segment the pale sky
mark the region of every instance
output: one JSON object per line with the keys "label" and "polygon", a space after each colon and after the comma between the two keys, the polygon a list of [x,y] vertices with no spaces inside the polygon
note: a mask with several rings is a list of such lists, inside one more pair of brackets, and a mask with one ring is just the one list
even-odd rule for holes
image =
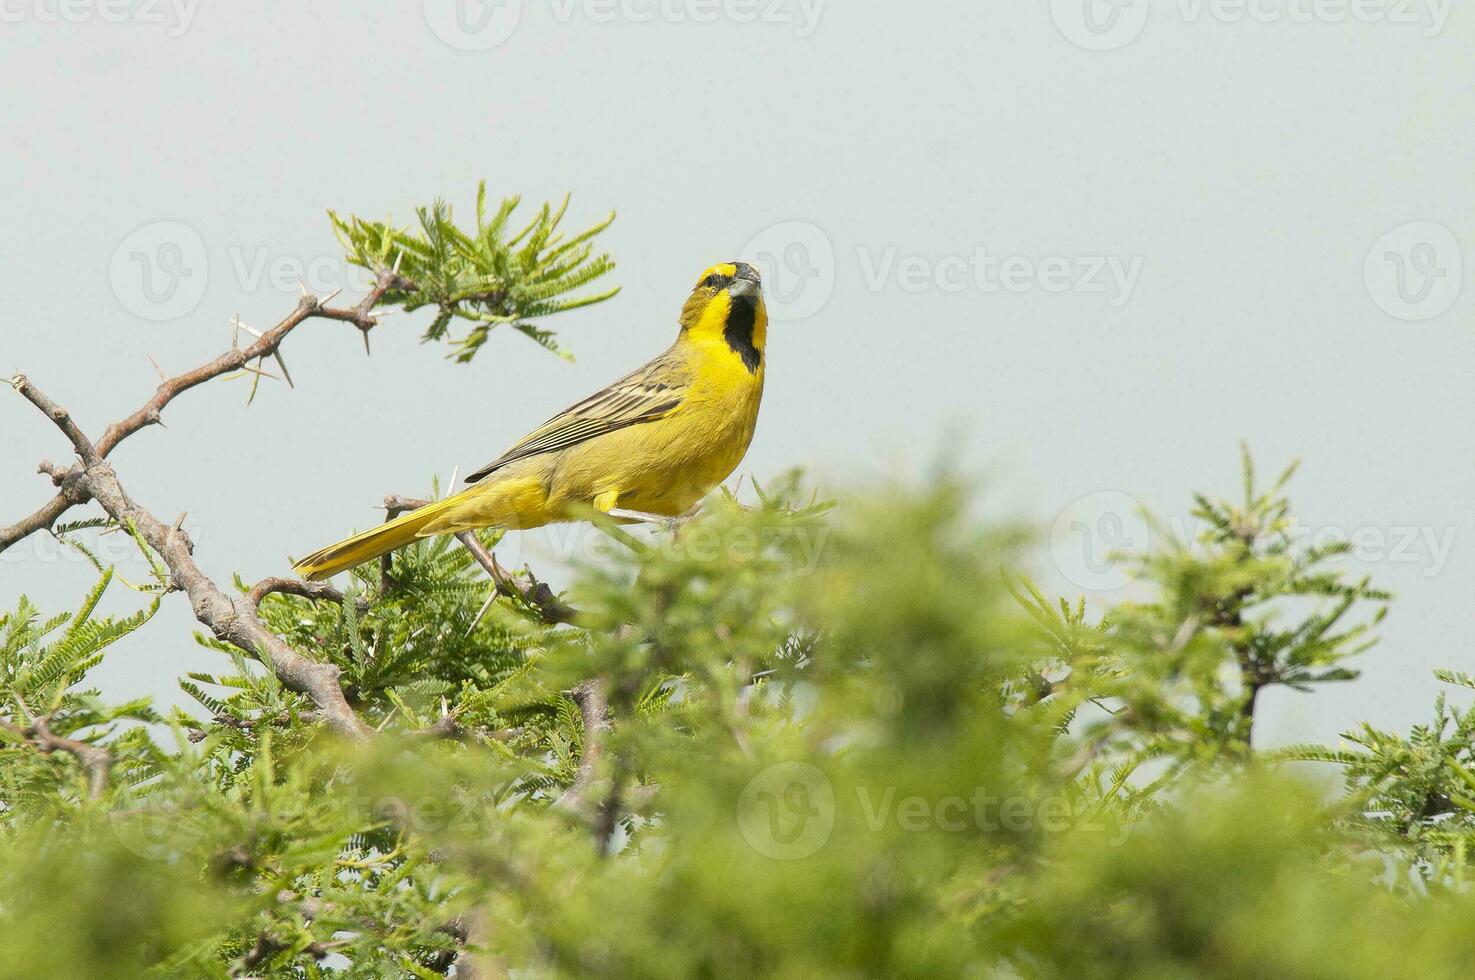
{"label": "pale sky", "polygon": [[[286,573],[287,560],[375,521],[378,500],[484,464],[535,423],[665,348],[695,275],[712,262],[742,257],[764,268],[772,308],[768,388],[757,437],[741,472],[762,478],[802,465],[825,487],[868,475],[917,473],[940,449],[991,475],[983,512],[1030,517],[1043,531],[1034,569],[1047,589],[1110,601],[1123,576],[1099,560],[1102,540],[1142,543],[1136,502],[1181,523],[1193,490],[1234,491],[1239,440],[1249,440],[1265,472],[1303,458],[1292,494],[1309,536],[1353,535],[1362,568],[1400,596],[1360,680],[1311,698],[1278,691],[1263,702],[1262,741],[1326,740],[1360,719],[1400,728],[1427,715],[1438,665],[1475,670],[1475,384],[1475,180],[1474,16],[1443,1],[1337,3],[1332,0],[827,3],[816,0],[586,0],[296,5],[4,0],[0,5],[3,100],[0,371],[23,370],[95,434],[144,401],[158,380],[146,354],[178,373],[227,349],[231,315],[267,327],[295,304],[299,272],[318,290],[348,283],[325,210],[409,220],[413,206],[444,195],[468,218],[477,180],[532,203],[573,191],[572,222],[620,212],[603,242],[619,263],[615,301],[548,321],[578,358],[569,365],[507,331],[466,368],[416,342],[424,320],[401,315],[375,332],[371,359],[350,327],[309,323],[285,347],[297,388],[266,384],[248,411],[244,383],[214,383],[176,401],[161,428],[134,437],[113,457],[130,492],[166,521],[187,510],[202,566],[222,579]],[[178,596],[96,674],[108,693],[177,699],[176,677],[221,663],[192,644],[188,603]],[[0,523],[11,523],[48,497],[36,462],[70,456],[64,441],[31,407],[0,389]],[[93,573],[43,537],[0,555],[0,607],[24,590],[50,611],[73,606]],[[557,581],[558,537],[514,546]]]}

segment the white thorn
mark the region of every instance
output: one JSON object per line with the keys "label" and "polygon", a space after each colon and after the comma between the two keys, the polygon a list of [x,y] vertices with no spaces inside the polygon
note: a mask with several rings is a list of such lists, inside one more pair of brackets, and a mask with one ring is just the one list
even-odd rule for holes
{"label": "white thorn", "polygon": [[448,490],[453,493],[459,477],[459,465],[457,464],[453,469],[448,487]]}
{"label": "white thorn", "polygon": [[343,291],[341,285],[319,301],[319,305],[325,305],[333,299],[340,293]]}
{"label": "white thorn", "polygon": [[169,380],[167,375],[162,369],[151,353],[146,355],[161,379],[162,381],[166,382]]}
{"label": "white thorn", "polygon": [[494,583],[493,586],[486,600],[481,607],[467,631],[468,637],[472,633],[485,615],[499,594],[498,589]]}
{"label": "white thorn", "polygon": [[275,380],[282,380],[275,375],[261,368],[243,364],[240,369],[257,375]]}
{"label": "white thorn", "polygon": [[391,271],[393,274],[398,275],[404,255],[402,248],[398,253]]}
{"label": "white thorn", "polygon": [[307,286],[307,285],[300,275],[296,279],[303,297],[308,297],[311,295]]}

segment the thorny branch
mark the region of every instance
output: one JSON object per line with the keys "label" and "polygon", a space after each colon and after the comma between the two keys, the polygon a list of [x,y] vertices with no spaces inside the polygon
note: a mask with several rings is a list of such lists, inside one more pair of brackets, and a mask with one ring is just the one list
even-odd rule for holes
{"label": "thorny branch", "polygon": [[286,374],[279,347],[289,333],[307,319],[318,318],[349,322],[366,333],[378,322],[374,307],[389,289],[413,288],[394,268],[381,274],[372,290],[353,308],[335,308],[306,293],[291,314],[244,348],[237,347],[196,369],[164,381],[137,411],[108,427],[95,445],[77,425],[68,412],[21,375],[11,379],[11,385],[58,427],[71,443],[79,460],[68,468],[45,463],[40,467],[59,488],[58,495],[36,512],[13,526],[0,529],[0,551],[51,524],[71,507],[93,500],[120,525],[131,528],[162,558],[170,573],[172,587],[189,595],[196,618],[218,638],[265,662],[288,688],[307,695],[314,702],[323,721],[340,734],[357,739],[367,738],[371,731],[348,704],[338,680],[340,672],[336,666],[311,660],[294,650],[259,620],[258,603],[273,591],[341,601],[341,594],[330,588],[267,578],[241,599],[226,595],[193,560],[193,544],[178,524],[169,527],[131,499],[105,457],[125,439],[149,425],[160,424],[162,411],[177,395],[212,379],[273,356]]}
{"label": "thorny branch", "polygon": [[[162,411],[173,399],[188,390],[229,372],[250,368],[251,361],[262,362],[268,357],[276,359],[290,383],[279,349],[284,339],[301,323],[314,318],[348,322],[363,332],[365,340],[381,315],[373,309],[390,289],[413,289],[413,285],[393,269],[382,273],[369,293],[357,305],[347,308],[330,307],[316,297],[304,294],[291,314],[243,348],[235,347],[206,364],[176,377],[164,379],[149,399],[129,416],[108,426],[94,448],[98,456],[105,459],[122,441],[150,425],[162,425]],[[87,502],[92,497],[84,482],[84,463],[65,468],[44,465],[41,471],[51,477],[59,492],[38,510],[12,526],[0,527],[0,553],[35,532],[51,527],[68,509]],[[82,435],[68,415],[64,421],[53,418],[77,447],[77,437]]]}
{"label": "thorny branch", "polygon": [[248,596],[238,600],[227,595],[202,571],[193,559],[193,544],[181,527],[165,525],[128,496],[112,467],[71,420],[69,414],[20,375],[11,382],[17,391],[56,423],[72,442],[81,460],[77,473],[69,478],[123,527],[131,527],[163,560],[171,575],[171,586],[188,594],[197,620],[209,628],[216,637],[267,663],[286,687],[310,696],[330,728],[352,738],[366,738],[371,731],[348,704],[338,681],[339,667],[305,658],[259,620],[257,605]]}
{"label": "thorny branch", "polygon": [[[133,528],[150,548],[158,552],[170,572],[172,588],[188,593],[197,619],[218,638],[265,662],[288,688],[307,695],[316,705],[314,715],[336,731],[354,739],[367,738],[371,731],[348,703],[339,684],[339,668],[304,657],[262,624],[259,605],[270,594],[285,594],[342,604],[344,593],[327,584],[272,577],[255,584],[243,598],[227,595],[194,563],[193,544],[177,522],[168,527],[129,497],[106,458],[122,441],[151,425],[162,425],[162,411],[180,394],[213,379],[241,369],[261,376],[265,359],[274,358],[288,384],[292,382],[279,348],[295,327],[312,318],[351,323],[367,336],[383,314],[374,309],[388,291],[415,288],[396,268],[382,272],[371,291],[356,305],[339,309],[305,292],[291,314],[263,333],[237,322],[232,349],[200,367],[175,377],[165,377],[150,398],[129,416],[108,426],[94,444],[66,411],[23,376],[12,378],[10,384],[59,428],[71,444],[79,459],[68,467],[43,462],[39,468],[59,489],[54,499],[12,526],[0,528],[0,551],[53,524],[70,508],[95,500],[119,524]],[[491,577],[499,595],[515,598],[549,625],[573,622],[577,614],[529,571],[514,573],[504,569],[472,533],[456,536]],[[433,738],[458,736],[461,727],[454,712],[417,734]],[[391,497],[385,504],[399,512],[424,505],[425,501]],[[256,339],[242,348],[236,343],[242,329]],[[51,746],[81,754],[49,735]],[[106,780],[106,765],[93,773]],[[366,599],[355,600],[360,610],[367,608]],[[26,728],[28,738],[42,737]],[[89,751],[88,760],[102,758]]]}

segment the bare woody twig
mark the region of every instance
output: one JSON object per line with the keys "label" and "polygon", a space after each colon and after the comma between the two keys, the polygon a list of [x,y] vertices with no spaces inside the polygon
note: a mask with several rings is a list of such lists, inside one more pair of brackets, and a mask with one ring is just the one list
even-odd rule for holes
{"label": "bare woody twig", "polygon": [[[385,270],[361,302],[350,308],[328,307],[314,296],[304,296],[288,316],[244,348],[236,347],[195,370],[163,381],[148,400],[129,416],[108,426],[94,449],[104,459],[125,439],[148,426],[160,424],[163,410],[178,395],[212,379],[271,357],[280,358],[279,348],[289,333],[306,320],[316,318],[347,322],[367,334],[377,322],[376,305],[389,290],[412,289],[414,285],[393,270]],[[38,531],[51,527],[69,508],[86,502],[90,496],[82,481],[83,465],[77,464],[68,469],[49,467],[45,470],[60,489],[54,497],[35,512],[13,525],[0,528],[0,552]]]}
{"label": "bare woody twig", "polygon": [[[270,577],[259,582],[248,592],[247,601],[257,608],[268,594],[285,594],[313,600],[330,602],[341,606],[347,599],[343,592],[324,582],[311,582],[298,579]],[[355,609],[361,613],[369,609],[370,603],[364,597],[355,597]]]}
{"label": "bare woody twig", "polygon": [[42,507],[35,512],[13,525],[0,528],[0,551],[4,551],[12,545],[34,533],[52,527],[71,507],[86,502],[86,495],[77,488],[75,482],[67,485]]}
{"label": "bare woody twig", "polygon": [[193,559],[193,545],[180,527],[166,525],[129,497],[111,466],[75,424],[68,413],[20,375],[11,381],[16,390],[56,424],[72,443],[81,461],[66,476],[67,482],[99,504],[119,524],[133,529],[162,558],[170,573],[173,586],[188,594],[196,618],[220,639],[267,663],[284,685],[311,698],[326,723],[340,734],[359,739],[368,737],[371,732],[347,702],[338,680],[340,672],[335,665],[310,660],[291,648],[260,621],[256,602],[250,595],[239,600],[231,598],[206,576]]}

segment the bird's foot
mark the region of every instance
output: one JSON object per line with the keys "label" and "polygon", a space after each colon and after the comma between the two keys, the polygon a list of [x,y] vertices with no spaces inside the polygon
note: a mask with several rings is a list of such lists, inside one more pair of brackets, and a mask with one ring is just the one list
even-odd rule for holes
{"label": "bird's foot", "polygon": [[695,516],[695,509],[677,517],[641,511],[616,508],[608,511],[607,516],[618,520],[659,525],[669,532],[674,533]]}

